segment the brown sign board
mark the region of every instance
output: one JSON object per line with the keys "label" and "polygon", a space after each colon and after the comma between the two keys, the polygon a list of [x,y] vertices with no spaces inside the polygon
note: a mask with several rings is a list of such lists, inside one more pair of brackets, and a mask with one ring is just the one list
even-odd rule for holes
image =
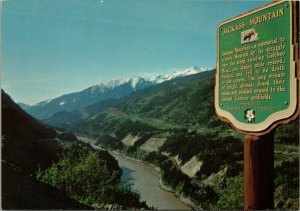
{"label": "brown sign board", "polygon": [[261,135],[268,133],[279,124],[288,123],[299,116],[299,85],[299,76],[300,74],[298,65],[299,55],[298,37],[297,30],[299,14],[296,6],[296,2],[288,1],[276,1],[246,13],[222,22],[218,27],[217,34],[217,64],[215,94],[215,107],[218,117],[222,120],[230,123],[235,129],[244,134]]}

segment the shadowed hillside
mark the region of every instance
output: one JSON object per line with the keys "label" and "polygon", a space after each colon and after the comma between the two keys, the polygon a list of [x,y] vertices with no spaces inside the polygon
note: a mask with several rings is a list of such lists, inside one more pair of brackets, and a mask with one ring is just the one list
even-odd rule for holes
{"label": "shadowed hillside", "polygon": [[4,91],[1,92],[2,102],[2,158],[9,162],[13,163],[18,166],[21,166],[24,171],[31,173],[37,169],[38,165],[42,167],[47,166],[57,159],[57,153],[59,153],[60,149],[56,140],[57,135],[56,131],[43,125],[26,113],[16,104],[10,98]]}
{"label": "shadowed hillside", "polygon": [[24,112],[18,105],[14,103],[8,95],[2,89],[1,93],[2,109],[2,195],[2,208],[7,209],[86,209],[89,207],[81,205],[66,197],[64,193],[58,191],[48,185],[42,184],[35,180],[34,174],[38,167],[45,168],[58,159],[58,153],[62,150],[55,138],[59,135],[52,129],[46,127]]}
{"label": "shadowed hillside", "polygon": [[87,144],[79,142],[76,137],[71,133],[63,131],[57,131],[42,124],[27,114],[16,104],[12,100],[3,90],[2,92],[2,147],[2,208],[7,209],[90,209],[93,208],[99,209],[126,209],[149,208],[145,202],[140,202],[140,195],[129,187],[125,187],[121,180],[121,170],[116,160],[106,151],[97,151]]}

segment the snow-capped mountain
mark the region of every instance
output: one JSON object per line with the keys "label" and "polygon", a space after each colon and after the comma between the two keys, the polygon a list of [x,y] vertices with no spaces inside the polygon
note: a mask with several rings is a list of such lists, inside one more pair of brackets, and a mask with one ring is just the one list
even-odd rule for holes
{"label": "snow-capped mountain", "polygon": [[182,70],[178,70],[169,74],[161,75],[156,76],[148,78],[144,78],[139,76],[136,76],[119,79],[110,80],[104,81],[97,85],[91,87],[91,92],[99,91],[99,90],[103,92],[108,89],[112,89],[123,84],[129,83],[134,90],[142,88],[149,85],[158,84],[178,77],[182,77],[199,73],[199,72],[206,71],[209,69],[207,68],[199,68],[195,66],[192,67],[187,69]]}
{"label": "snow-capped mountain", "polygon": [[109,89],[113,89],[116,87],[126,84],[130,85],[132,89],[136,90],[142,88],[143,88],[149,84],[149,81],[139,76],[133,76],[135,77],[130,77],[126,78],[118,79],[104,81],[97,85],[90,87],[91,93],[98,92],[104,92],[108,90]]}
{"label": "snow-capped mountain", "polygon": [[169,74],[161,75],[151,78],[149,80],[156,84],[161,83],[166,81],[171,80],[175,78],[182,77],[199,73],[199,72],[206,71],[209,69],[207,68],[199,68],[195,66],[192,67],[187,69],[182,70],[178,70]]}
{"label": "snow-capped mountain", "polygon": [[158,76],[150,78],[145,78],[138,76],[124,78],[112,80],[103,81],[98,84],[81,91],[64,95],[57,98],[43,101],[32,106],[26,110],[28,113],[39,119],[44,119],[59,111],[69,111],[80,108],[87,105],[93,104],[99,101],[109,99],[119,99],[128,95],[138,90],[173,79],[190,75],[198,73],[207,70],[206,68],[198,68],[194,66],[190,68],[176,71],[172,73]]}

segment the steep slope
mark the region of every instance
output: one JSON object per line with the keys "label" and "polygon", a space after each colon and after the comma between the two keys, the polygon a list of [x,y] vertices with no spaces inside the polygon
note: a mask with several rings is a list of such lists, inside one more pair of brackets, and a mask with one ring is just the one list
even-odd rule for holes
{"label": "steep slope", "polygon": [[73,110],[79,109],[82,107],[93,104],[99,101],[110,99],[119,99],[129,95],[135,91],[143,89],[152,85],[158,84],[169,80],[195,74],[207,69],[203,68],[200,69],[196,67],[192,67],[184,70],[177,71],[173,73],[164,75],[160,75],[156,77],[150,78],[143,78],[139,76],[132,77],[114,80],[110,80],[102,82],[98,85],[92,86],[82,91],[74,93],[67,94],[54,99],[51,99],[44,101],[32,106],[26,110],[28,113],[39,119],[45,119],[50,117],[55,113],[61,111],[67,111],[69,112]]}
{"label": "steep slope", "polygon": [[16,104],[12,100],[3,90],[1,90],[2,128],[2,135],[1,133],[2,142],[2,208],[7,209],[68,209],[72,208],[83,209],[88,208],[71,200],[62,193],[44,184],[37,182],[33,176],[39,167],[44,168],[50,166],[53,162],[57,160],[57,154],[62,150],[55,139],[59,136],[53,129],[45,127],[25,112]]}
{"label": "steep slope", "polygon": [[13,163],[18,166],[22,166],[24,170],[31,172],[35,170],[39,164],[43,166],[47,166],[53,162],[56,158],[56,154],[61,150],[54,139],[57,137],[57,133],[52,128],[48,128],[43,125],[26,113],[16,104],[10,98],[4,91],[1,91],[2,107],[2,145],[3,143],[2,152],[2,157],[9,162]]}

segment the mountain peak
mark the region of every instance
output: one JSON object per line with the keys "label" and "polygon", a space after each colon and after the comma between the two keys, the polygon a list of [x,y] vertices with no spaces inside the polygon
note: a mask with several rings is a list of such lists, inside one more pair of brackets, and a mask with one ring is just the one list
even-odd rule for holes
{"label": "mountain peak", "polygon": [[136,89],[139,84],[143,81],[145,81],[142,77],[138,76],[132,76],[134,77],[129,77],[117,79],[107,80],[102,82],[97,85],[91,87],[91,91],[92,93],[99,90],[102,92],[103,92],[108,89],[113,89],[118,86],[120,86],[127,83],[134,89]]}
{"label": "mountain peak", "polygon": [[209,69],[207,68],[198,68],[197,66],[193,66],[191,67],[186,69],[180,70],[175,71],[169,74],[161,75],[155,77],[150,79],[152,81],[156,84],[161,83],[165,81],[167,81],[178,77],[182,77],[199,73],[199,72],[206,71]]}
{"label": "mountain peak", "polygon": [[130,81],[131,85],[132,88],[136,89],[139,83],[143,82],[141,81],[146,81],[144,79],[139,76],[133,76],[135,77],[131,77],[129,81]]}

